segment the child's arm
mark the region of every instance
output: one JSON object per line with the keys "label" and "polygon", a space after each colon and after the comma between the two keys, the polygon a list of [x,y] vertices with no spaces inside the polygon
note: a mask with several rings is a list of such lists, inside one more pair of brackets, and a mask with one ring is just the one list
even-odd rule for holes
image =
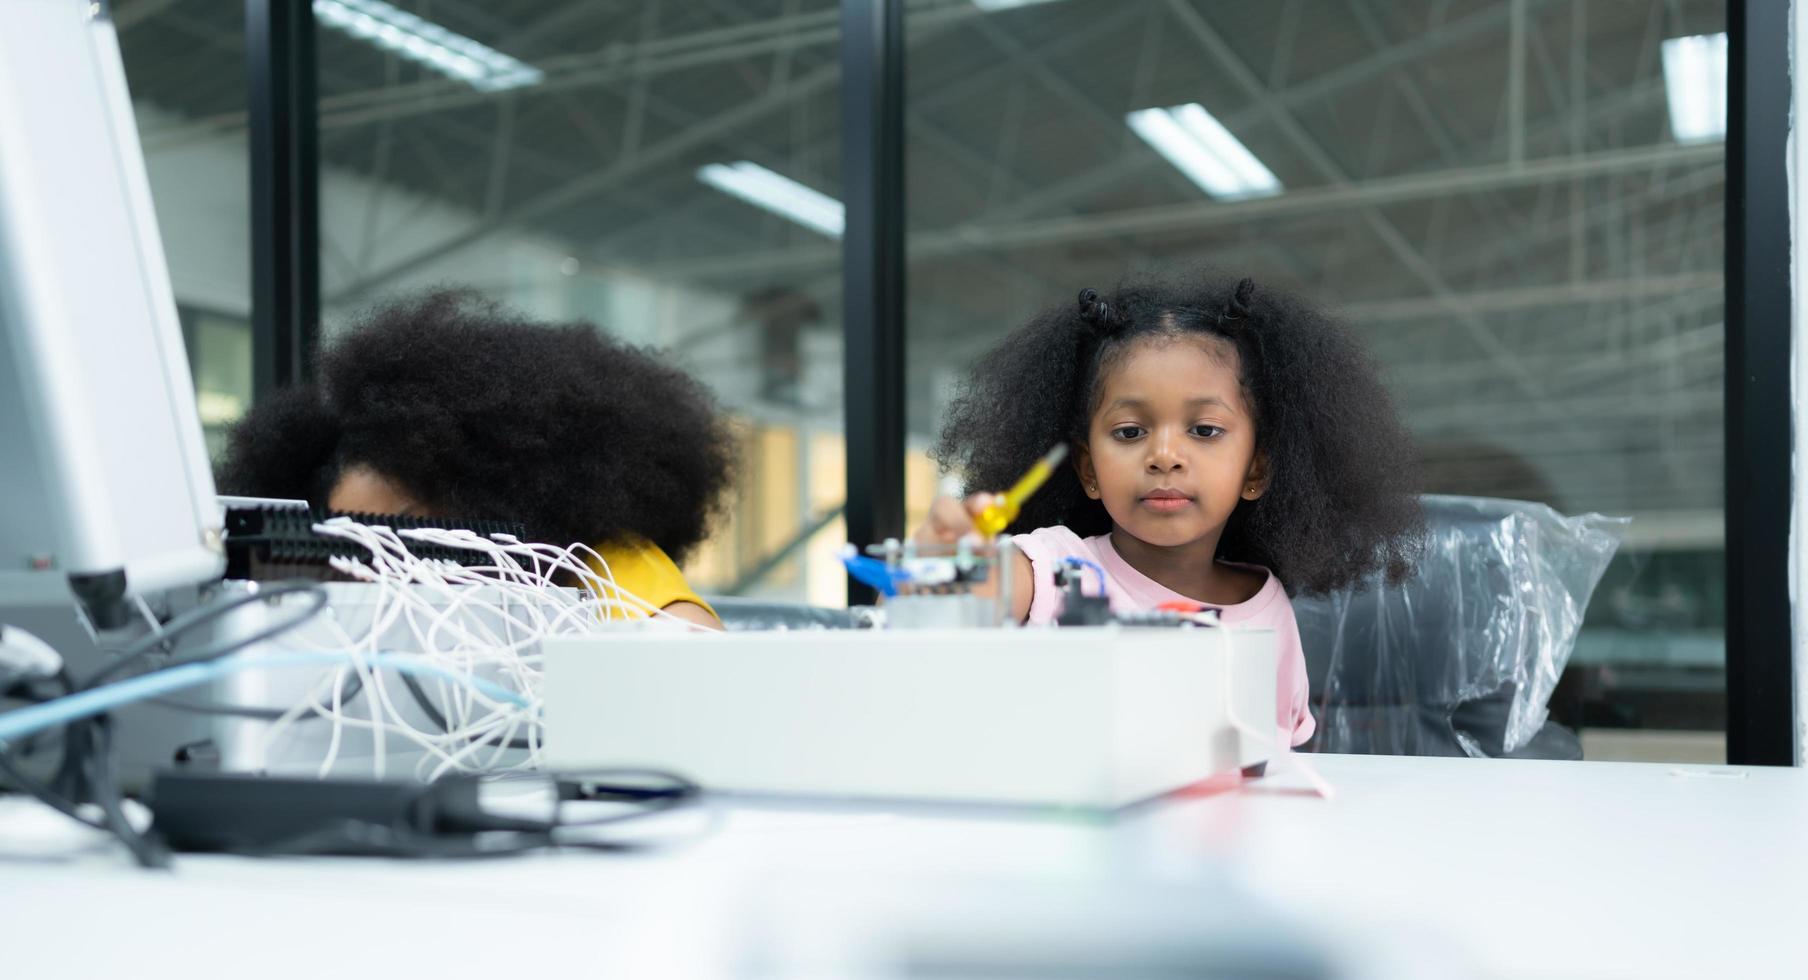
{"label": "child's arm", "polygon": [[[917,544],[938,545],[952,548],[961,537],[974,531],[973,517],[997,500],[997,495],[979,492],[962,500],[940,495],[932,502],[927,518],[913,536]],[[1027,618],[1034,593],[1033,569],[1030,560],[1020,551],[1012,550],[1013,576],[1012,614],[1020,624]],[[998,575],[992,574],[985,582],[975,585],[973,593],[991,598],[997,594]]]}
{"label": "child's arm", "polygon": [[666,613],[697,625],[720,631],[726,629],[720,619],[707,608],[694,602],[679,600],[662,607]]}

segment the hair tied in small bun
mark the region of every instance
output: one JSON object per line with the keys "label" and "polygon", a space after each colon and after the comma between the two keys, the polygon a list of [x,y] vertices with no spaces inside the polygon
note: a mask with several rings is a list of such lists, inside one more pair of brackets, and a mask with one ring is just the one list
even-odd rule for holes
{"label": "hair tied in small bun", "polygon": [[1108,335],[1115,332],[1120,325],[1117,321],[1116,311],[1095,289],[1085,288],[1079,292],[1077,302],[1079,312],[1082,319],[1102,335]]}
{"label": "hair tied in small bun", "polygon": [[1239,320],[1247,318],[1250,312],[1249,305],[1255,290],[1253,279],[1245,277],[1239,281],[1227,301],[1225,309],[1221,315],[1220,320]]}

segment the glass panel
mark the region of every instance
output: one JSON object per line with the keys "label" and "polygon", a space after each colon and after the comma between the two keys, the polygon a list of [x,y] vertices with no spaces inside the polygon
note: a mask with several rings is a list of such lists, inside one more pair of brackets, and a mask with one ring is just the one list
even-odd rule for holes
{"label": "glass panel", "polygon": [[[1539,500],[1570,514],[1592,511],[1632,517],[1631,532],[1588,609],[1585,629],[1551,710],[1580,734],[1590,757],[1723,758],[1724,682],[1722,299],[1724,156],[1724,0],[1520,3],[1352,0],[1251,4],[1064,2],[952,5],[914,19],[909,64],[910,426],[916,446],[934,439],[954,376],[1030,313],[1142,270],[1210,266],[1297,288],[1342,311],[1374,352],[1426,457],[1429,491]],[[1162,150],[1163,129],[1192,141]]]}
{"label": "glass panel", "polygon": [[251,331],[247,319],[186,307],[178,307],[194,379],[198,408],[210,454],[217,459],[224,446],[225,436],[231,425],[241,417],[252,401]]}
{"label": "glass panel", "polygon": [[114,19],[145,157],[153,199],[210,450],[218,455],[225,428],[238,418],[250,401],[251,354],[250,350],[249,175],[246,130],[246,78],[243,5],[205,0],[122,0],[113,5]]}
{"label": "glass panel", "polygon": [[437,284],[465,285],[538,318],[587,320],[632,343],[660,347],[713,388],[739,420],[744,474],[726,520],[687,568],[699,588],[840,604],[846,599],[833,547],[842,500],[839,213],[838,9],[833,0],[771,0],[730,5],[614,2],[489,4],[406,2],[395,5],[520,64],[460,78],[460,61],[444,52],[399,51],[318,6],[323,302],[329,334],[345,315],[377,298]]}

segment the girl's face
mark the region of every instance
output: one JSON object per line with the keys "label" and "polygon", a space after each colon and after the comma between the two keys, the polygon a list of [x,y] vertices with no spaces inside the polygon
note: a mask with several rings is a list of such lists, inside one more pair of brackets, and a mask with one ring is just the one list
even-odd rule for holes
{"label": "girl's face", "polygon": [[327,508],[334,511],[425,517],[432,516],[430,510],[392,480],[372,469],[362,466],[354,466],[344,471],[330,492]]}
{"label": "girl's face", "polygon": [[1101,380],[1101,393],[1089,426],[1087,444],[1077,453],[1076,466],[1087,494],[1103,503],[1117,527],[1139,540],[1160,547],[1178,547],[1210,539],[1213,545],[1239,502],[1258,498],[1266,487],[1265,466],[1255,450],[1255,424],[1241,390],[1237,352],[1227,344],[1207,337],[1156,338],[1141,341],[1123,355]]}

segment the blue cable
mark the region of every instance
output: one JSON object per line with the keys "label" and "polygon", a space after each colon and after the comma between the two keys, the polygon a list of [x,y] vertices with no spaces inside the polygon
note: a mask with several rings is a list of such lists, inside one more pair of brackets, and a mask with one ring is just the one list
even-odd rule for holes
{"label": "blue cable", "polygon": [[1088,559],[1076,556],[1068,556],[1063,560],[1070,565],[1090,568],[1096,573],[1099,587],[1098,596],[1103,597],[1107,595],[1106,574],[1102,567],[1095,562]]}
{"label": "blue cable", "polygon": [[[101,713],[123,705],[204,684],[231,673],[254,668],[301,666],[351,662],[351,654],[319,652],[285,652],[258,656],[245,654],[179,665],[0,714],[0,744]],[[367,658],[374,668],[425,675],[468,686],[492,699],[525,708],[531,703],[523,696],[481,678],[459,674],[412,656],[380,653]]]}

